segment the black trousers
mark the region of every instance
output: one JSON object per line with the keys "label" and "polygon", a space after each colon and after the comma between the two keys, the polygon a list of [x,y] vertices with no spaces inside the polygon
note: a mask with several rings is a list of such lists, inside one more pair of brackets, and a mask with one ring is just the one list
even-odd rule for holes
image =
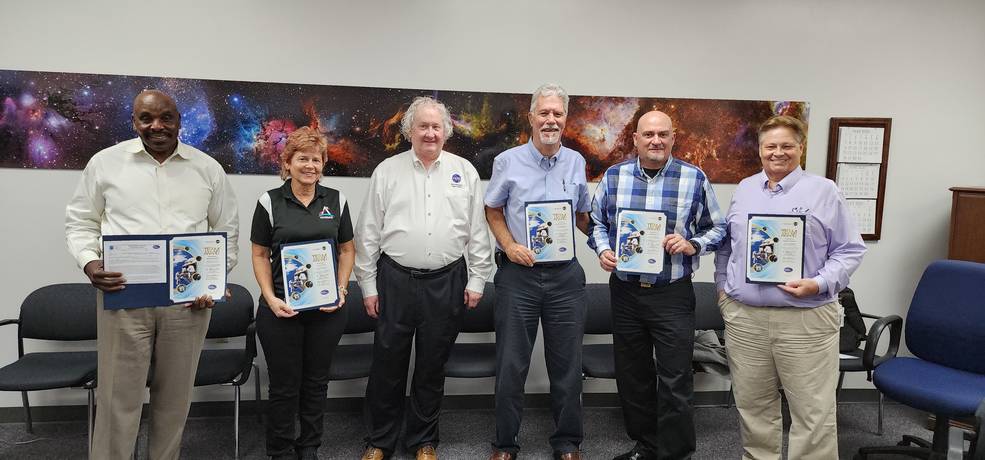
{"label": "black trousers", "polygon": [[540,323],[544,332],[545,359],[550,383],[551,404],[556,428],[549,441],[554,451],[562,453],[577,451],[583,438],[582,393],[582,345],[586,305],[584,272],[577,261],[562,264],[527,267],[505,261],[495,275],[496,297],[495,315],[497,356],[497,373],[495,386],[496,438],[493,444],[498,450],[516,453],[520,449],[518,438],[522,417],[524,388],[528,372],[533,347]]}
{"label": "black trousers", "polygon": [[[277,318],[261,297],[257,314],[257,331],[264,353],[268,368],[269,392],[266,415],[266,454],[274,457],[291,454],[298,448],[320,446],[324,423],[323,418],[332,355],[344,331],[347,315],[341,311],[326,313],[317,310],[301,312],[292,318]],[[300,421],[300,434],[295,438],[295,421]],[[362,308],[361,304],[352,304],[342,308]]]}
{"label": "black trousers", "polygon": [[408,369],[412,339],[416,350],[415,367],[410,391],[409,410],[406,415],[404,445],[412,451],[425,444],[437,445],[439,441],[439,429],[438,422],[445,378],[444,367],[462,324],[466,307],[464,295],[468,272],[463,258],[445,267],[434,271],[420,271],[401,266],[383,254],[378,264],[379,316],[374,336],[374,355],[366,393],[366,404],[369,429],[368,444],[384,450],[389,456],[395,449],[404,413]]}
{"label": "black trousers", "polygon": [[686,278],[664,286],[641,287],[639,283],[625,282],[612,275],[610,281],[613,324],[613,338],[617,386],[628,436],[637,442],[637,448],[648,451],[660,459],[687,459],[694,453],[696,444],[693,405],[693,373],[692,369],[695,297],[691,280]]}

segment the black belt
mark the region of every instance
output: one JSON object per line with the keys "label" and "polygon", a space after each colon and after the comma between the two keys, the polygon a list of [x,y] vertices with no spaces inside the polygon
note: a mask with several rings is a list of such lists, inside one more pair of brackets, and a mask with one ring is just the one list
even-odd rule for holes
{"label": "black belt", "polygon": [[573,259],[565,261],[536,263],[533,267],[530,267],[512,262],[505,252],[497,249],[494,255],[495,262],[498,268],[502,268],[506,265],[510,264],[525,268],[557,268],[566,266],[577,261]]}
{"label": "black belt", "polygon": [[424,269],[408,267],[401,265],[388,255],[384,253],[380,257],[381,261],[400,271],[410,275],[415,278],[433,278],[448,272],[461,264],[465,263],[464,256],[455,261],[445,266],[434,269]]}
{"label": "black belt", "polygon": [[690,283],[692,280],[690,276],[680,278],[670,281],[659,280],[654,283],[650,283],[641,281],[639,275],[629,275],[636,278],[636,280],[627,280],[625,281],[619,278],[613,272],[611,279],[620,283],[627,284],[633,286],[638,286],[641,288],[647,288],[667,286],[671,284],[675,284],[681,282],[686,282]]}

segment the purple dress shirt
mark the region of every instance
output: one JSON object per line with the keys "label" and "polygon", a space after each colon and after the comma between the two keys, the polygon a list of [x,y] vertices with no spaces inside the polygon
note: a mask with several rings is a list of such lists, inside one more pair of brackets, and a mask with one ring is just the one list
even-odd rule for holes
{"label": "purple dress shirt", "polygon": [[[781,180],[775,190],[768,189],[768,177],[762,172],[741,181],[735,190],[726,218],[728,237],[716,254],[715,282],[718,288],[733,298],[748,305],[771,306],[814,307],[834,301],[840,291],[848,285],[849,277],[859,265],[866,250],[855,222],[834,181],[807,173],[799,167]],[[804,215],[806,219],[804,258],[804,277],[813,279],[819,284],[819,294],[810,297],[797,298],[772,285],[746,283],[746,263],[747,227],[749,214],[783,214]]]}

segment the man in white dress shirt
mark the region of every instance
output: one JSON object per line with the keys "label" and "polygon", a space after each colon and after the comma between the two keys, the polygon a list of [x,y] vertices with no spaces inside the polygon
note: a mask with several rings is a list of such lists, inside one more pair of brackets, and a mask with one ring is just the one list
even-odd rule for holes
{"label": "man in white dress shirt", "polygon": [[126,281],[122,273],[103,270],[101,237],[107,235],[191,233],[213,231],[227,233],[227,271],[236,265],[238,228],[238,204],[223,168],[212,157],[179,141],[180,115],[173,98],[157,90],[141,91],[133,103],[133,126],[140,138],[125,141],[96,153],[86,165],[74,195],[66,210],[66,238],[70,253],[99,292],[97,296],[98,404],[90,459],[130,459],[137,436],[149,367],[153,364],[153,378],[151,382],[149,459],[177,459],[199,358],[210,319],[211,298],[204,296],[189,304],[145,308],[103,309],[103,293],[125,289]]}
{"label": "man in white dress shirt", "polygon": [[476,307],[492,269],[491,242],[486,225],[479,176],[473,165],[463,158],[442,150],[445,140],[453,133],[450,117],[445,105],[429,97],[417,97],[410,105],[402,120],[401,131],[411,142],[413,148],[383,161],[372,174],[369,192],[355,228],[357,255],[355,271],[364,295],[364,305],[368,314],[378,319],[374,339],[374,358],[366,393],[369,429],[364,459],[378,460],[390,457],[395,450],[405,403],[404,398],[412,339],[416,348],[416,358],[404,444],[419,459],[437,459],[435,449],[438,443],[438,419],[444,384],[444,366],[460,329],[466,310]]}

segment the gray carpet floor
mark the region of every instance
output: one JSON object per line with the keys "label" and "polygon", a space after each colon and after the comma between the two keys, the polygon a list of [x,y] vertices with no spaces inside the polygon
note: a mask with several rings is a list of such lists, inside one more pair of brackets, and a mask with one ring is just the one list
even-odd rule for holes
{"label": "gray carpet floor", "polygon": [[[842,459],[849,459],[859,446],[895,444],[903,434],[915,434],[929,439],[931,433],[923,427],[927,415],[900,405],[886,403],[884,436],[876,436],[877,416],[875,403],[846,403],[839,406],[839,448]],[[85,424],[81,422],[35,423],[35,434],[28,434],[21,423],[0,424],[0,459],[84,459],[86,445]],[[441,420],[441,443],[438,452],[441,459],[488,459],[494,427],[493,410],[451,410],[443,413]],[[738,415],[734,408],[705,407],[696,409],[696,422],[698,445],[695,459],[738,459],[741,455],[738,427]],[[184,434],[182,459],[224,459],[233,457],[233,422],[231,417],[189,418]],[[586,459],[609,459],[633,447],[624,433],[621,410],[606,408],[585,408],[585,441],[581,445]],[[323,459],[358,459],[362,451],[364,433],[361,416],[356,413],[328,413],[326,419],[326,429],[319,455]],[[547,440],[553,428],[552,417],[548,409],[527,409],[521,432],[521,458],[551,459],[551,452]],[[263,427],[252,414],[244,414],[241,423],[241,459],[265,459]],[[146,458],[146,423],[141,430],[139,459]],[[413,458],[413,454],[400,452],[395,458],[403,459]]]}

